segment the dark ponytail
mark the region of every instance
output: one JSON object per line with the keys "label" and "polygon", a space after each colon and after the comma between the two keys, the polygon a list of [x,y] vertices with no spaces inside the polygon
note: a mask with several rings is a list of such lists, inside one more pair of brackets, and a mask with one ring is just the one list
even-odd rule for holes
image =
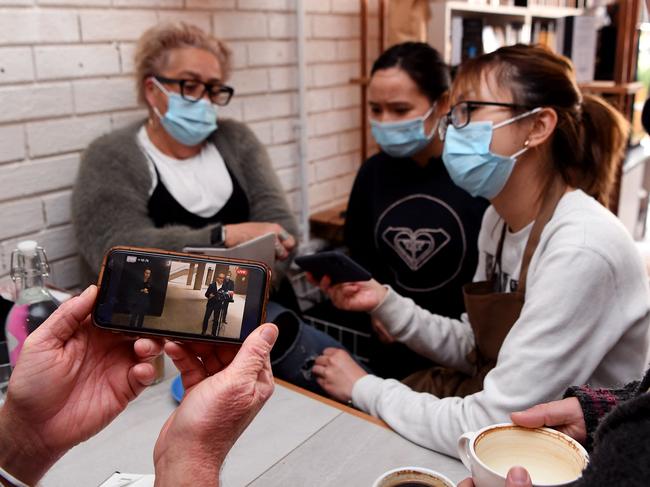
{"label": "dark ponytail", "polygon": [[427,96],[432,103],[448,90],[450,85],[450,74],[449,69],[438,52],[428,44],[420,42],[405,42],[391,47],[382,53],[372,65],[371,75],[380,70],[392,68],[399,68],[406,72],[415,83],[423,94]]}
{"label": "dark ponytail", "polygon": [[499,85],[512,87],[513,102],[529,107],[549,107],[556,111],[558,119],[550,144],[550,152],[554,168],[568,184],[581,189],[607,206],[618,166],[623,156],[629,132],[629,124],[620,113],[603,99],[592,95],[582,95],[576,81],[573,66],[570,60],[543,47],[518,44],[501,48],[493,52],[470,60],[461,66],[455,79],[453,92],[467,91],[468,86],[476,90],[488,69],[494,69]]}
{"label": "dark ponytail", "polygon": [[609,198],[616,176],[618,165],[624,156],[629,134],[629,124],[619,112],[601,98],[593,95],[584,95],[582,105],[582,118],[584,149],[581,172],[582,180],[581,188],[586,192],[595,196],[605,205],[609,204]]}

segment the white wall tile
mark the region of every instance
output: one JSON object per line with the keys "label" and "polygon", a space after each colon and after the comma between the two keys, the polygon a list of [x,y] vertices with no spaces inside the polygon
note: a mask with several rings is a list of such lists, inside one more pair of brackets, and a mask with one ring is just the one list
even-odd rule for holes
{"label": "white wall tile", "polygon": [[0,239],[4,239],[29,233],[43,227],[44,220],[41,202],[38,198],[33,198],[26,200],[12,201],[0,204]]}
{"label": "white wall tile", "polygon": [[255,12],[256,13],[226,12],[219,12],[212,15],[213,25],[213,32],[215,36],[224,39],[237,39],[266,38],[268,35],[268,27],[267,14]]}
{"label": "white wall tile", "polygon": [[69,190],[50,194],[43,197],[43,203],[45,215],[45,218],[47,226],[52,226],[67,223],[71,221],[71,200],[72,192]]}
{"label": "white wall tile", "polygon": [[27,124],[27,138],[30,157],[36,157],[84,149],[95,139],[101,135],[107,133],[111,130],[110,115],[104,114],[97,116],[89,116],[41,121]]}
{"label": "white wall tile", "polygon": [[25,157],[25,142],[24,129],[22,125],[7,125],[5,126],[0,126],[0,162],[4,162],[18,160]]}
{"label": "white wall tile", "polygon": [[27,47],[11,47],[7,48],[0,48],[0,84],[25,81],[30,81],[34,79],[34,72],[32,54],[31,48]]}
{"label": "white wall tile", "polygon": [[150,27],[156,24],[157,18],[156,13],[152,11],[128,10],[107,10],[85,11],[80,11],[81,33],[83,41],[103,41],[126,40],[137,40],[142,33]]}
{"label": "white wall tile", "polygon": [[46,83],[37,85],[25,85],[6,87],[0,87],[0,122],[18,121],[44,117],[65,115],[73,113],[73,108],[71,87],[69,83]]}
{"label": "white wall tile", "polygon": [[55,157],[34,162],[26,162],[0,166],[0,200],[6,200],[18,198],[69,187],[73,184],[79,164],[79,154]]}
{"label": "white wall tile", "polygon": [[34,51],[37,77],[41,79],[46,79],[81,77],[115,74],[120,73],[119,55],[117,46],[110,44],[104,45],[84,45],[72,46],[68,45],[58,46],[37,46]]}
{"label": "white wall tile", "polygon": [[11,10],[7,9],[0,9],[0,44],[50,43],[61,42],[74,42],[79,40],[79,31],[77,23],[77,12],[69,10],[44,10],[22,9]]}
{"label": "white wall tile", "polygon": [[133,108],[137,106],[135,86],[135,81],[129,77],[127,78],[111,78],[95,80],[81,81],[77,81],[73,82],[74,101],[76,113],[88,113],[117,110],[122,109]]}

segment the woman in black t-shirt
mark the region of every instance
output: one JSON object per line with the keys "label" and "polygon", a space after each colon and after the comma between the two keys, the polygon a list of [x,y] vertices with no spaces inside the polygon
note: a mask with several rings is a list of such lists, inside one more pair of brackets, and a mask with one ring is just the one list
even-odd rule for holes
{"label": "woman in black t-shirt", "polygon": [[[487,200],[473,197],[452,182],[441,160],[443,144],[437,134],[438,121],[448,110],[449,71],[438,52],[425,43],[406,42],[389,48],[373,64],[368,92],[372,133],[381,150],[365,162],[358,173],[350,198],[346,217],[345,238],[352,258],[366,268],[379,282],[390,285],[400,294],[411,298],[423,308],[446,316],[459,317],[464,310],[461,285],[472,280],[477,263],[477,238],[483,214],[488,204]],[[372,323],[375,332],[371,353],[371,368],[381,375],[400,378],[427,365],[425,360],[401,345],[381,343],[382,324]]]}

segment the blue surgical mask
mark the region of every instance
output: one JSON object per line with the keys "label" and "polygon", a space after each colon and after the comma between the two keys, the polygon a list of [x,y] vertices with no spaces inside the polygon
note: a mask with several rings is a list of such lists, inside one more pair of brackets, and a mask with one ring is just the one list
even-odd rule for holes
{"label": "blue surgical mask", "polygon": [[410,157],[426,147],[436,131],[437,127],[437,122],[429,134],[425,134],[425,127],[424,123],[436,107],[435,103],[423,116],[403,121],[393,122],[379,122],[370,120],[372,134],[376,141],[384,152],[394,157]]}
{"label": "blue surgical mask", "polygon": [[153,77],[153,81],[160,90],[168,96],[168,109],[163,117],[154,106],[154,111],[159,118],[167,133],[180,143],[189,146],[193,146],[202,142],[213,132],[217,129],[217,107],[203,98],[195,102],[184,99],[180,94],[168,91]]}
{"label": "blue surgical mask", "polygon": [[454,183],[475,197],[479,196],[489,199],[493,198],[499,194],[505,185],[513,169],[517,158],[528,149],[527,145],[523,148],[510,156],[497,155],[489,150],[494,130],[509,124],[538,112],[542,108],[537,108],[494,125],[492,121],[483,121],[471,122],[465,127],[458,129],[451,125],[447,127],[444,143],[442,158],[448,172]]}

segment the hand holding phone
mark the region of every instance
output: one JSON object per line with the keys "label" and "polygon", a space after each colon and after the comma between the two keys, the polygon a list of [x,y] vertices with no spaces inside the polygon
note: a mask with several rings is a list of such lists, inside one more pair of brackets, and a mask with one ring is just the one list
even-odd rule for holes
{"label": "hand holding phone", "polygon": [[311,273],[313,277],[320,281],[325,275],[329,276],[332,285],[346,282],[369,281],[372,277],[370,273],[345,254],[337,251],[327,251],[319,253],[297,257],[294,262],[303,269]]}
{"label": "hand holding phone", "polygon": [[270,269],[263,263],[239,259],[230,259],[149,249],[117,247],[110,250],[105,257],[99,280],[99,295],[92,314],[96,326],[118,332],[163,336],[178,340],[223,342],[240,344],[256,328],[263,322],[271,282]]}

